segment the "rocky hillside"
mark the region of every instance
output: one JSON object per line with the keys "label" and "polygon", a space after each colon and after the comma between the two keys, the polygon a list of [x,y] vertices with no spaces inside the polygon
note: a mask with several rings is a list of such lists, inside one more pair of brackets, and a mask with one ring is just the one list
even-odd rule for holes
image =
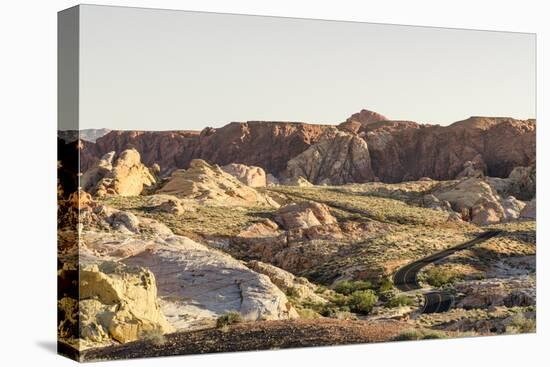
{"label": "rocky hillside", "polygon": [[122,151],[133,147],[140,152],[144,164],[150,166],[155,163],[159,164],[164,175],[178,168],[187,168],[192,160],[199,158],[215,164],[224,165],[232,163],[239,163],[262,167],[268,172],[278,174],[286,168],[286,163],[293,157],[301,153],[318,140],[326,126],[310,124],[286,122],[255,122],[231,123],[219,129],[206,128],[199,132],[180,131],[174,132],[154,132],[114,131],[99,139],[95,143],[85,143],[81,159],[83,172],[89,168],[94,158],[98,158],[111,151]]}
{"label": "rocky hillside", "polygon": [[374,172],[383,182],[398,182],[426,177],[443,180],[455,178],[463,169],[466,162],[470,161],[475,162],[488,176],[507,177],[516,166],[527,166],[535,161],[536,125],[535,120],[518,120],[507,118],[472,117],[445,127],[434,125],[421,125],[409,122],[381,122],[368,127],[362,132],[368,144]]}
{"label": "rocky hillside", "polygon": [[177,168],[188,168],[191,160],[199,158],[214,164],[224,165],[235,163],[257,166],[280,179],[301,176],[314,183],[336,184],[373,181],[398,182],[426,177],[441,180],[455,179],[463,170],[467,162],[473,162],[476,168],[490,176],[507,177],[516,166],[527,166],[535,161],[536,120],[520,120],[496,117],[471,117],[448,126],[420,124],[412,121],[393,121],[375,112],[363,110],[336,126],[346,135],[332,135],[327,139],[325,130],[330,126],[289,122],[233,122],[221,128],[206,128],[200,132],[186,131],[145,132],[141,131],[112,131],[95,142],[84,142],[81,156],[82,170],[85,171],[106,153],[134,148],[141,154],[143,163],[147,166],[158,164],[164,177]]}
{"label": "rocky hillside", "polygon": [[[535,330],[536,222],[536,172],[534,151],[534,121],[474,117],[447,127],[422,125],[406,121],[393,121],[363,110],[338,127],[284,123],[246,123],[195,132],[112,132],[94,144],[59,141],[58,224],[58,336],[69,347],[88,351],[80,359],[94,359],[106,356],[146,356],[164,353],[206,352],[424,338],[530,332]],[[425,267],[418,275],[425,292],[443,287],[455,295],[455,308],[434,314],[426,314],[424,298],[400,293],[392,284],[392,275],[406,264],[471,240],[491,229],[500,235]],[[375,182],[430,174],[454,177],[448,181],[427,178],[397,183]],[[77,176],[77,148],[89,159],[89,169]],[[211,161],[227,162],[234,159],[261,162],[254,165],[233,162],[223,165]],[[486,175],[501,168],[501,178]],[[157,160],[166,158],[164,172]],[[204,154],[208,159],[188,158]]]}

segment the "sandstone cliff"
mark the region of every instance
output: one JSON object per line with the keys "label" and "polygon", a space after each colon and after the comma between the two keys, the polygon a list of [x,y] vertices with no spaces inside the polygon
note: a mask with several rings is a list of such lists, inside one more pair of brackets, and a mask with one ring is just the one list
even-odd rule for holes
{"label": "sandstone cliff", "polygon": [[319,141],[297,156],[288,161],[286,170],[283,175],[286,177],[304,177],[310,182],[316,184],[323,184],[338,185],[352,182],[361,183],[375,180],[375,176],[371,166],[371,161],[367,144],[363,139],[353,133],[349,133],[332,128],[326,130]]}
{"label": "sandstone cliff", "polygon": [[[393,121],[372,111],[365,110],[353,115],[337,127],[353,136],[351,146],[360,151],[362,166],[355,167],[347,161],[347,168],[334,169],[334,162],[329,160],[327,167],[319,161],[317,171],[343,175],[343,182],[361,182],[378,178],[383,182],[398,182],[426,177],[441,180],[453,179],[464,173],[467,162],[474,162],[473,168],[482,170],[486,176],[507,177],[516,166],[527,166],[535,162],[536,120],[520,120],[496,117],[472,117],[447,126],[420,124],[410,121]],[[82,142],[81,158],[82,170],[88,169],[96,159],[111,151],[119,152],[134,147],[141,155],[145,165],[160,164],[161,175],[166,175],[179,168],[188,168],[191,160],[199,158],[213,164],[225,165],[236,163],[257,166],[278,177],[287,169],[287,163],[319,142],[328,126],[302,123],[278,122],[233,122],[221,128],[206,128],[200,132],[179,131],[169,132],[113,131],[98,139],[96,143]],[[357,139],[362,139],[366,142],[368,154],[364,152],[364,148]],[[328,181],[335,180],[331,176]]]}
{"label": "sandstone cliff", "polygon": [[98,139],[96,143],[86,143],[81,155],[82,169],[87,170],[92,163],[93,157],[100,157],[111,151],[117,152],[130,148],[135,148],[142,155],[142,159],[145,165],[150,166],[154,163],[158,163],[162,170],[162,174],[166,174],[178,168],[187,168],[192,160],[198,158],[203,159],[213,164],[224,165],[232,163],[239,163],[261,167],[268,172],[277,175],[286,168],[287,161],[305,150],[319,139],[326,126],[301,123],[252,121],[243,123],[230,123],[221,128],[206,128],[199,132],[180,131],[174,132],[157,132],[113,131]]}
{"label": "sandstone cliff", "polygon": [[398,182],[408,180],[416,180],[422,177],[444,180],[453,179],[462,172],[467,161],[476,161],[479,166],[486,167],[485,174],[490,176],[507,177],[516,166],[527,166],[535,161],[536,124],[534,120],[519,120],[504,118],[472,117],[445,127],[404,123],[382,122],[364,133],[368,144],[373,170],[382,182]]}

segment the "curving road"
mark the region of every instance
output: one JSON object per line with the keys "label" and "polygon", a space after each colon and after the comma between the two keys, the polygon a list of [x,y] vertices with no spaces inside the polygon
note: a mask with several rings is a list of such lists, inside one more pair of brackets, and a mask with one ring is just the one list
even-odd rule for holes
{"label": "curving road", "polygon": [[[502,231],[492,230],[480,234],[476,238],[445,250],[436,253],[408,264],[398,270],[393,277],[393,282],[395,287],[404,292],[423,288],[418,283],[417,274],[424,267],[457,252],[471,247],[477,244],[485,241],[500,234]],[[420,313],[435,313],[448,311],[454,305],[454,297],[451,293],[444,291],[436,291],[424,294],[424,306]]]}

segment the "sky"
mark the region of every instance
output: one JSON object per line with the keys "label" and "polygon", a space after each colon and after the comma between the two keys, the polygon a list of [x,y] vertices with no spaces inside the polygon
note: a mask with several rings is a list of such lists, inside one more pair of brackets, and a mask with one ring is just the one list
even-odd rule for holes
{"label": "sky", "polygon": [[535,34],[496,32],[269,17],[85,5],[80,7],[80,74],[79,78],[80,128],[103,128],[127,130],[199,130],[207,126],[218,127],[234,121],[297,121],[335,125],[362,109],[375,111],[395,120],[407,120],[445,125],[473,116],[503,116],[523,119],[535,117],[535,44]]}

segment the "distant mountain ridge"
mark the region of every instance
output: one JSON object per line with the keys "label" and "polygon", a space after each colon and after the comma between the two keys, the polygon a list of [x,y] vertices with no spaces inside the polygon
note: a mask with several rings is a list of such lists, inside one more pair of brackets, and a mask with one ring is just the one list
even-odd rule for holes
{"label": "distant mountain ridge", "polygon": [[90,142],[95,142],[99,138],[109,133],[112,130],[104,128],[94,129],[70,130],[58,130],[58,136],[62,139],[68,143],[75,141],[79,139]]}
{"label": "distant mountain ridge", "polygon": [[[379,180],[385,182],[397,182],[428,177],[435,179],[454,179],[469,161],[475,161],[478,166],[491,176],[505,177],[517,166],[526,166],[535,162],[536,123],[534,119],[524,120],[502,117],[471,117],[447,126],[421,124],[411,121],[393,121],[382,115],[368,110],[362,110],[337,125],[322,125],[294,122],[270,122],[266,121],[232,122],[220,128],[206,128],[201,131],[112,131],[92,142],[84,141],[81,153],[81,169],[86,170],[94,160],[111,151],[119,152],[132,147],[139,151],[145,165],[159,164],[163,176],[178,168],[187,168],[192,159],[199,158],[215,164],[239,163],[261,167],[278,177],[287,175],[287,163],[318,143],[326,130],[331,127],[364,140],[369,151],[362,154],[360,169],[370,172],[359,172],[352,162],[340,162],[354,172],[341,172],[346,182]],[[331,171],[334,177],[334,168],[339,166],[338,159],[347,159],[346,147],[326,149],[326,140],[323,146],[313,147],[316,151],[307,156],[310,164],[312,159],[319,159],[314,164],[318,172],[309,174],[306,169],[300,171],[315,183],[322,182],[319,172],[327,171],[323,166],[324,161],[331,162]],[[338,142],[349,144],[350,140],[339,137]],[[293,160],[294,167],[300,163]]]}

